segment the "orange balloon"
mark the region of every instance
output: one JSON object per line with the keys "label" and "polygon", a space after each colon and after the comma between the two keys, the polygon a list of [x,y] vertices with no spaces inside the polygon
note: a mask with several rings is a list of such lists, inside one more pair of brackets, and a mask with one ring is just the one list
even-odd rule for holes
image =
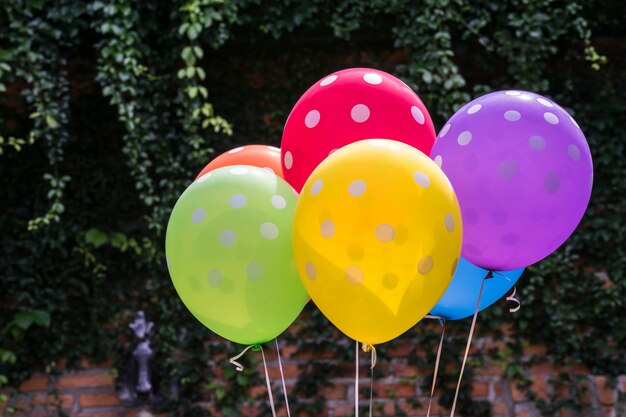
{"label": "orange balloon", "polygon": [[227,151],[215,158],[203,168],[196,178],[197,179],[209,172],[218,168],[226,166],[239,165],[249,165],[270,170],[280,177],[284,179],[281,164],[281,152],[279,148],[266,145],[247,145]]}

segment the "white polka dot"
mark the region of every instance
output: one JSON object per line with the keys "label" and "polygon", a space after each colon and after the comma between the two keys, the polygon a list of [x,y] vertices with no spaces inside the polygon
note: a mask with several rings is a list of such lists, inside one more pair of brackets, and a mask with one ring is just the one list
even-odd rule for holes
{"label": "white polka dot", "polygon": [[395,238],[395,234],[396,234],[395,230],[391,225],[387,224],[379,224],[375,230],[375,234],[378,240],[385,243],[391,241]]}
{"label": "white polka dot", "polygon": [[576,122],[572,116],[569,116],[569,117],[571,121],[574,125],[576,127],[579,129],[580,129],[580,127],[577,122]]}
{"label": "white polka dot", "polygon": [[335,224],[330,220],[326,220],[321,224],[320,231],[322,236],[327,239],[332,237],[335,233]]}
{"label": "white polka dot", "polygon": [[197,183],[201,183],[207,180],[212,174],[213,173],[210,172],[203,174],[201,177],[196,180]]}
{"label": "white polka dot", "polygon": [[369,141],[369,144],[379,147],[383,147],[387,146],[388,142],[388,141],[380,139],[374,139]]}
{"label": "white polka dot", "polygon": [[212,269],[208,272],[207,279],[208,282],[211,287],[215,288],[219,287],[222,283],[223,279],[221,273],[219,269]]}
{"label": "white polka dot", "polygon": [[337,75],[330,75],[322,80],[320,83],[321,86],[326,86],[334,82],[338,77]]}
{"label": "white polka dot", "polygon": [[242,194],[235,194],[230,197],[229,203],[231,207],[236,208],[240,208],[244,206],[246,204],[247,200],[246,196]]}
{"label": "white polka dot", "polygon": [[442,156],[440,155],[436,155],[434,159],[435,164],[441,168],[442,166]]}
{"label": "white polka dot", "polygon": [[278,229],[276,225],[270,222],[266,222],[268,223],[263,223],[260,228],[260,231],[262,235],[266,238],[270,240],[273,240],[277,238],[279,233]]}
{"label": "white polka dot", "polygon": [[229,247],[234,245],[236,241],[236,236],[233,230],[225,230],[221,232],[220,232],[219,236],[220,244],[225,247]]}
{"label": "white polka dot", "polygon": [[555,172],[549,172],[544,175],[544,187],[548,193],[553,194],[557,192],[560,187],[560,176]]}
{"label": "white polka dot", "polygon": [[580,151],[578,147],[574,144],[570,144],[568,145],[568,149],[567,151],[569,156],[572,160],[577,161],[580,159]]}
{"label": "white polka dot", "polygon": [[273,195],[271,198],[271,202],[274,207],[278,209],[282,209],[286,207],[286,199],[279,195]]}
{"label": "white polka dot", "polygon": [[530,148],[534,149],[535,150],[543,150],[545,147],[546,143],[544,138],[540,136],[531,136],[528,141]]}
{"label": "white polka dot", "polygon": [[305,271],[309,279],[313,281],[316,277],[317,276],[317,272],[315,267],[311,262],[307,262],[305,265]]}
{"label": "white polka dot", "polygon": [[322,179],[317,179],[313,184],[310,191],[313,196],[318,195],[321,190],[323,186],[323,182]]}
{"label": "white polka dot", "polygon": [[200,223],[204,220],[206,215],[206,211],[202,208],[198,208],[193,212],[192,217],[192,222],[196,224]]}
{"label": "white polka dot", "polygon": [[369,84],[376,85],[382,83],[382,78],[380,75],[373,73],[368,73],[363,76],[364,81],[368,83]]}
{"label": "white polka dot", "polygon": [[440,139],[441,138],[445,136],[448,132],[450,130],[451,126],[450,124],[446,124],[442,129],[439,134]]}
{"label": "white polka dot", "polygon": [[364,279],[364,275],[362,271],[356,266],[352,265],[352,266],[347,267],[345,271],[345,275],[348,280],[349,281],[354,284],[360,284]]}
{"label": "white polka dot", "polygon": [[449,214],[446,214],[444,221],[445,227],[448,232],[452,232],[454,231],[455,223],[453,215],[448,213]]}
{"label": "white polka dot", "polygon": [[504,113],[504,118],[509,121],[516,121],[520,120],[521,116],[521,114],[517,111],[513,110],[509,110]]}
{"label": "white polka dot", "polygon": [[529,95],[527,94],[523,94],[519,96],[518,97],[518,98],[526,101],[531,101],[532,99],[533,98]]}
{"label": "white polka dot", "polygon": [[551,103],[547,100],[541,97],[540,97],[536,99],[537,101],[538,102],[544,106],[549,107],[553,107],[553,104]]}
{"label": "white polka dot", "polygon": [[457,140],[458,144],[462,146],[469,144],[472,138],[472,133],[469,131],[464,131],[458,135]]}
{"label": "white polka dot", "polygon": [[362,195],[366,190],[366,183],[362,180],[355,180],[350,184],[349,189],[349,194],[354,197],[357,197]]}
{"label": "white polka dot", "polygon": [[366,105],[362,104],[357,104],[352,108],[351,113],[351,117],[354,121],[358,123],[362,123],[368,120],[370,116],[370,111],[368,107]]}
{"label": "white polka dot", "polygon": [[423,275],[428,274],[432,269],[434,265],[434,262],[432,257],[431,256],[427,256],[423,258],[419,261],[418,268],[418,272]]}
{"label": "white polka dot", "polygon": [[546,112],[545,114],[544,112],[544,119],[549,123],[555,125],[559,123],[559,119],[558,118],[555,114],[550,112]]}
{"label": "white polka dot", "polygon": [[471,114],[469,115],[476,113],[481,110],[482,106],[483,105],[478,104],[474,104],[476,105],[472,105],[467,111],[467,114]]}
{"label": "white polka dot", "polygon": [[312,110],[307,113],[307,114],[305,118],[305,123],[306,127],[310,128],[314,128],[319,123],[320,119],[320,114],[318,110]]}
{"label": "white polka dot", "polygon": [[248,173],[249,172],[247,168],[241,167],[235,167],[230,170],[230,173],[234,175],[244,175]]}
{"label": "white polka dot", "polygon": [[257,282],[261,280],[263,278],[264,274],[263,266],[258,262],[256,261],[252,261],[248,263],[246,270],[247,275],[249,280],[253,282]]}
{"label": "white polka dot", "polygon": [[499,176],[503,179],[509,180],[517,177],[519,169],[518,165],[515,161],[507,160],[501,162],[498,167],[498,172]]}
{"label": "white polka dot", "polygon": [[414,179],[416,183],[425,188],[429,187],[430,183],[430,179],[429,178],[425,173],[419,171],[415,171],[413,175]]}
{"label": "white polka dot", "polygon": [[293,164],[293,157],[290,151],[287,151],[284,156],[284,164],[287,169],[291,169]]}
{"label": "white polka dot", "polygon": [[228,154],[232,154],[237,153],[243,150],[245,148],[243,147],[239,147],[234,149],[233,149],[227,152]]}
{"label": "white polka dot", "polygon": [[420,124],[424,124],[425,120],[425,117],[423,113],[420,108],[416,106],[412,106],[411,109],[411,113],[416,122]]}
{"label": "white polka dot", "polygon": [[517,91],[506,91],[505,94],[511,96],[518,96],[522,94],[521,92]]}

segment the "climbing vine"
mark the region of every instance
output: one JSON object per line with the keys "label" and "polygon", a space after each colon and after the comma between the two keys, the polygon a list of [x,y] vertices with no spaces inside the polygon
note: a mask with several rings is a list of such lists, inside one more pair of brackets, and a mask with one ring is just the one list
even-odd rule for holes
{"label": "climbing vine", "polygon": [[[189,0],[178,2],[14,0],[0,6],[0,48],[0,161],[2,242],[0,308],[0,329],[23,327],[18,338],[6,331],[0,332],[0,384],[15,386],[33,370],[53,372],[60,356],[75,364],[83,355],[96,359],[113,353],[121,358],[126,324],[139,307],[158,323],[155,342],[164,358],[162,371],[180,381],[181,392],[172,407],[185,415],[207,414],[196,402],[207,399],[227,416],[240,416],[250,388],[263,383],[253,372],[235,373],[223,358],[237,349],[198,324],[182,306],[168,278],[163,251],[164,228],[176,199],[206,162],[234,144],[263,143],[278,145],[283,122],[302,91],[327,73],[349,66],[372,66],[396,74],[418,92],[439,127],[461,105],[481,93],[504,88],[526,88],[552,97],[572,113],[587,135],[594,158],[595,184],[591,206],[577,233],[557,253],[529,269],[518,285],[524,307],[513,316],[496,307],[479,316],[479,333],[504,341],[502,349],[474,354],[472,365],[496,364],[548,416],[558,414],[561,407],[580,412],[586,405],[555,390],[548,397],[535,395],[527,370],[536,363],[556,363],[564,370],[552,383],[583,393],[587,384],[567,371],[582,363],[594,373],[614,377],[625,374],[626,325],[622,319],[626,287],[625,234],[622,225],[626,187],[624,120],[626,72],[602,35],[625,42],[618,10],[608,2],[424,0],[418,7],[410,0],[269,1]],[[296,414],[322,412],[325,400],[320,390],[353,359],[353,349],[312,305],[307,307],[295,331],[283,337],[283,342],[314,358],[304,363],[293,393]],[[418,326],[400,338],[430,353],[408,352],[407,361],[421,369],[431,367],[439,329],[436,324]],[[468,331],[464,323],[451,323],[443,357],[456,366]],[[489,415],[489,405],[470,399],[471,369],[460,398],[465,415]],[[456,375],[443,369],[441,404],[451,404]],[[393,357],[393,342],[379,350],[381,364]],[[527,354],[531,344],[544,346],[542,353]],[[419,375],[408,375],[401,383],[414,384]],[[338,358],[334,361],[315,361],[321,356]],[[418,380],[427,392],[429,379]]]}

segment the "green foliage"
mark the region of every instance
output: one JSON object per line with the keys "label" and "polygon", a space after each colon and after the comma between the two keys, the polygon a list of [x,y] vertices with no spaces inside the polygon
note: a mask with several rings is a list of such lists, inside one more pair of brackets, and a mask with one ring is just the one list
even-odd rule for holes
{"label": "green foliage", "polygon": [[[582,364],[595,373],[611,376],[625,374],[626,325],[624,321],[626,278],[624,215],[626,134],[622,127],[626,105],[626,71],[614,43],[624,44],[623,7],[608,0],[565,2],[549,0],[423,0],[261,1],[202,0],[137,2],[126,0],[56,1],[16,0],[0,5],[0,77],[0,174],[2,238],[0,312],[0,384],[15,385],[35,369],[53,372],[55,360],[66,356],[72,365],[84,355],[95,360],[116,351],[121,355],[127,322],[139,307],[158,323],[154,346],[159,347],[165,369],[181,381],[182,391],[174,407],[180,414],[207,414],[194,404],[204,391],[225,415],[239,416],[250,386],[262,384],[253,366],[237,374],[223,358],[239,350],[202,327],[184,308],[168,279],[163,252],[163,231],[176,198],[213,154],[243,143],[278,144],[284,120],[301,93],[327,73],[349,66],[371,66],[395,73],[418,92],[439,127],[463,103],[484,92],[505,88],[524,88],[550,96],[570,110],[587,135],[594,158],[596,183],[589,209],[577,233],[554,255],[529,269],[518,285],[523,308],[513,316],[496,306],[480,316],[478,333],[505,340],[505,348],[472,356],[472,365],[499,364],[508,378],[533,397],[527,369],[537,363],[557,363],[563,370],[553,383],[568,386],[573,395],[566,397],[557,391],[534,402],[545,415],[557,415],[560,407],[582,411],[585,386],[570,370]],[[352,345],[312,306],[307,307],[293,335],[283,336],[283,341],[314,357],[337,354],[337,362],[311,360],[303,365],[291,405],[296,415],[323,410],[324,400],[319,390],[354,361]],[[430,354],[408,353],[409,363],[432,370],[439,328],[421,324],[401,337]],[[450,323],[442,360],[457,366],[469,326],[468,322]],[[488,406],[469,397],[470,367],[460,399],[464,415],[489,415]],[[457,375],[442,369],[439,385],[446,388],[440,403],[450,405]],[[390,359],[394,342],[379,348],[380,364]],[[526,347],[545,345],[545,354],[525,354]],[[500,324],[510,328],[505,338]],[[429,378],[419,382],[428,390]],[[254,365],[254,354],[244,359]]]}

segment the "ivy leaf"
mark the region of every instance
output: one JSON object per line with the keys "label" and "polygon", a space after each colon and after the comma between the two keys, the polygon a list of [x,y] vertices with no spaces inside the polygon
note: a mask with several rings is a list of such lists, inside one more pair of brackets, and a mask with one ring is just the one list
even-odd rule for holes
{"label": "ivy leaf", "polygon": [[51,322],[51,318],[49,312],[42,310],[33,310],[32,312],[33,318],[33,322],[38,325],[44,327],[49,327],[49,326]]}
{"label": "ivy leaf", "polygon": [[21,329],[26,330],[31,326],[34,320],[34,313],[27,311],[17,312],[12,322],[15,325]]}
{"label": "ivy leaf", "polygon": [[92,228],[86,232],[85,237],[86,242],[91,244],[97,248],[102,246],[107,243],[108,237],[106,233],[96,228]]}
{"label": "ivy leaf", "polygon": [[51,129],[54,129],[58,127],[58,123],[56,120],[56,119],[51,116],[48,115],[45,117],[46,123]]}

